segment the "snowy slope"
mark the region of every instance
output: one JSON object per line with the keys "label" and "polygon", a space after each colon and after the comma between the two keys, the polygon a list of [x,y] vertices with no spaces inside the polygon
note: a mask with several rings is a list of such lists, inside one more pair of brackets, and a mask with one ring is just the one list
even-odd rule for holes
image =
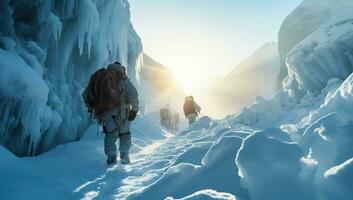
{"label": "snowy slope", "polygon": [[210,99],[210,107],[215,107],[210,111],[217,114],[218,117],[223,117],[228,114],[232,114],[240,111],[243,107],[251,104],[257,96],[262,96],[266,98],[272,97],[275,92],[275,88],[277,78],[279,71],[279,59],[277,47],[277,43],[266,43],[252,55],[237,66],[223,79],[216,82],[214,87],[209,91],[207,91],[209,96],[205,95],[204,99]]}
{"label": "snowy slope", "polygon": [[138,80],[139,56],[142,50],[141,42],[131,25],[130,20],[129,5],[126,0],[116,1],[84,1],[80,0],[70,1],[44,1],[38,0],[30,1],[20,0],[16,1],[2,0],[0,4],[0,92],[1,99],[0,108],[0,143],[14,153],[21,156],[38,154],[58,144],[78,140],[88,125],[88,115],[82,103],[81,93],[90,75],[96,70],[113,61],[119,60],[128,67],[129,75],[137,85]]}

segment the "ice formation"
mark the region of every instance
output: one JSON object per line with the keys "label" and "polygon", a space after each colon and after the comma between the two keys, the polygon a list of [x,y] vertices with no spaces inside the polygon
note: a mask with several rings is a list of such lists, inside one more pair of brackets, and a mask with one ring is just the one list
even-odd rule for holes
{"label": "ice formation", "polygon": [[[281,72],[278,80],[280,84],[287,75],[297,84],[300,89],[307,90],[317,93],[323,88],[331,77],[337,77],[343,79],[347,77],[352,71],[349,67],[352,63],[352,59],[348,50],[352,47],[351,21],[350,19],[352,7],[350,0],[327,0],[323,1],[317,0],[305,0],[284,20],[279,33],[279,50],[281,62]],[[309,73],[312,78],[309,78]]]}
{"label": "ice formation", "polygon": [[0,82],[0,95],[2,100],[0,106],[1,113],[0,126],[0,143],[17,155],[35,155],[61,143],[78,140],[88,125],[88,116],[81,99],[81,92],[91,73],[109,63],[118,60],[128,67],[130,77],[137,83],[138,79],[138,59],[142,50],[141,43],[130,22],[129,4],[126,0],[116,1],[93,1],[89,0],[61,1],[43,1],[39,0],[29,1],[21,0],[17,1],[3,0],[0,4],[0,69],[1,73]]}

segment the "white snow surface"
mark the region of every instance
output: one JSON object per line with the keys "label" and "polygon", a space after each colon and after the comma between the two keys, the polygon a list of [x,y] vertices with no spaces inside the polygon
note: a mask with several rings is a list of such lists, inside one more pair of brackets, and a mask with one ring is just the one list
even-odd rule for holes
{"label": "white snow surface", "polygon": [[108,0],[96,1],[92,0],[52,1],[33,0],[29,1],[23,0],[1,0],[0,5],[0,94],[1,99],[0,108],[0,143],[18,156],[36,155],[49,149],[58,144],[75,141],[82,137],[82,133],[89,126],[88,115],[82,101],[81,92],[86,85],[89,77],[96,70],[114,61],[119,61],[128,67],[129,76],[137,86],[139,69],[139,59],[142,49],[141,41],[135,32],[130,22],[129,3],[125,0],[112,1]]}

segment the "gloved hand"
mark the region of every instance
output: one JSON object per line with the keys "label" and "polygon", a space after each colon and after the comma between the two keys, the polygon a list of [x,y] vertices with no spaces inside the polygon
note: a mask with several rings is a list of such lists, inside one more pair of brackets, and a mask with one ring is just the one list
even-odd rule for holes
{"label": "gloved hand", "polygon": [[132,110],[129,112],[128,120],[131,121],[132,121],[136,118],[138,111]]}

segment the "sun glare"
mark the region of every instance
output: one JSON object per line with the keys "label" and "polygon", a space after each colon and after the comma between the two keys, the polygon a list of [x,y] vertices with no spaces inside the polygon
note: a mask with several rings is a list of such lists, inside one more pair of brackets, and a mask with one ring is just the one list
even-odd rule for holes
{"label": "sun glare", "polygon": [[179,68],[173,69],[173,72],[179,84],[183,89],[186,94],[194,94],[199,93],[204,89],[206,80],[207,78],[206,76],[201,74],[197,69],[198,68],[191,68],[191,67],[187,69]]}

